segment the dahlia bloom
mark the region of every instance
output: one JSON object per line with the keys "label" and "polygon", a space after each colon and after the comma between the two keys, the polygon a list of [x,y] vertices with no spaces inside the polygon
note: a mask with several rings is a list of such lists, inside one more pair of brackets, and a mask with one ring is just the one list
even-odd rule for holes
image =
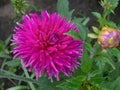
{"label": "dahlia bloom", "polygon": [[15,48],[13,50],[14,58],[15,58],[19,57],[23,63],[24,64],[24,68],[29,67],[30,72],[31,71],[34,70],[35,72],[36,79],[43,75],[47,75],[52,82],[52,78],[55,77],[58,81],[59,79],[59,73],[62,73],[67,76],[70,76],[71,74],[79,65],[80,64],[78,60],[79,59],[82,57],[83,45],[83,41],[79,40],[76,40],[72,37],[65,34],[71,30],[75,30],[77,32],[79,31],[77,27],[72,23],[69,20],[67,23],[66,18],[62,18],[60,15],[55,13],[51,14],[50,14],[46,11],[42,11],[41,13],[41,17],[37,14],[31,14],[24,16],[23,17],[23,23],[17,23],[17,26],[14,30],[15,34],[13,34],[12,45],[15,45]]}
{"label": "dahlia bloom", "polygon": [[104,27],[103,28],[98,37],[98,42],[102,47],[103,49],[117,47],[119,45],[120,39],[120,32],[117,30],[112,28]]}

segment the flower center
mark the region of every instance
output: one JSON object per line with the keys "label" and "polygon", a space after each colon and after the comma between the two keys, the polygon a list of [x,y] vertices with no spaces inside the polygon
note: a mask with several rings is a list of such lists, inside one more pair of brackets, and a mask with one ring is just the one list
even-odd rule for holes
{"label": "flower center", "polygon": [[55,33],[51,35],[49,39],[49,44],[51,44],[52,45],[57,43],[59,39],[59,38]]}
{"label": "flower center", "polygon": [[112,36],[109,40],[109,44],[113,44],[114,40],[114,38]]}

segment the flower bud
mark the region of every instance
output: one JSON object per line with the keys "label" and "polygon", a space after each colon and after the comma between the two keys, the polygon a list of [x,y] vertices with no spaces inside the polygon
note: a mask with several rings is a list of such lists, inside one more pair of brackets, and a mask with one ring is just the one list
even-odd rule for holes
{"label": "flower bud", "polygon": [[98,42],[102,47],[103,49],[117,47],[119,45],[120,37],[120,32],[117,30],[113,28],[105,27],[103,27],[101,32],[99,34],[98,38]]}

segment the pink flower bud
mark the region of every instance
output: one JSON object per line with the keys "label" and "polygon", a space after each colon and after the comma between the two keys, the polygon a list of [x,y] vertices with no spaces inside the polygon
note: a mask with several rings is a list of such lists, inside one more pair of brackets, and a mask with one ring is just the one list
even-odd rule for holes
{"label": "pink flower bud", "polygon": [[98,38],[98,42],[102,47],[103,49],[117,47],[119,45],[120,37],[120,32],[117,30],[113,28],[105,27],[103,27],[101,32],[99,34]]}

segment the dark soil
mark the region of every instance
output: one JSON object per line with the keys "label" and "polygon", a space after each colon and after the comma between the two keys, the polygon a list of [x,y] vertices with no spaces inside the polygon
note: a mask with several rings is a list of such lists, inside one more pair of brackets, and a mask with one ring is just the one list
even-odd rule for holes
{"label": "dark soil", "polygon": [[[94,18],[93,15],[90,13],[96,11],[98,12],[102,12],[102,8],[99,3],[100,0],[69,0],[70,4],[69,6],[70,10],[75,9],[74,14],[74,16],[78,17],[82,17],[80,16],[83,15],[90,18],[90,23],[89,21],[88,26],[89,28],[94,25],[97,25],[96,20],[95,16]],[[4,40],[9,36],[7,35],[12,34],[13,30],[13,28],[15,25],[15,23],[13,23],[13,17],[15,17],[15,15],[12,5],[11,5],[9,0],[1,0],[0,3],[1,1],[0,6],[0,28],[1,32],[0,35],[0,39]],[[55,12],[56,10],[56,6],[57,0],[28,0],[30,3],[34,5],[38,8],[44,10],[48,10],[50,12]],[[120,9],[120,7],[118,7],[115,12],[117,14],[113,15],[112,20],[116,21],[117,22],[119,21],[120,13],[119,15],[120,11],[119,13]]]}

